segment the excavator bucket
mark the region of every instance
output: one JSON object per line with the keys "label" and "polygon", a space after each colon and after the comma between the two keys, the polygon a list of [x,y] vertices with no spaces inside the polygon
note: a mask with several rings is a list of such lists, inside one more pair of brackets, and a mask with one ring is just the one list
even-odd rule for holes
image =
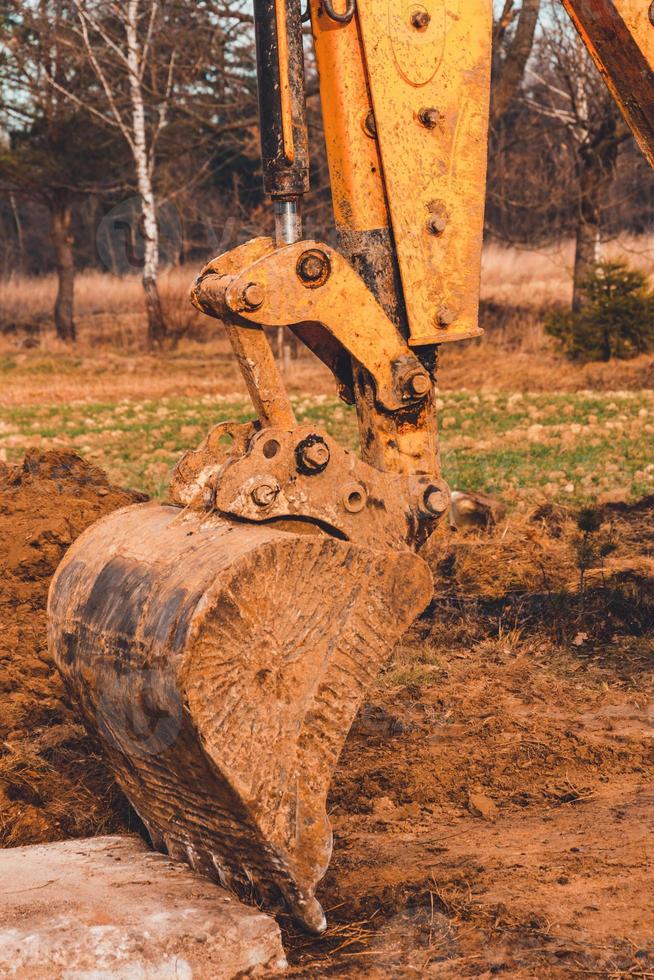
{"label": "excavator bucket", "polygon": [[49,637],[55,659],[90,728],[98,734],[119,783],[147,827],[154,845],[246,898],[277,910],[286,905],[304,928],[319,933],[326,924],[314,892],[331,858],[331,835],[325,804],[335,764],[362,699],[397,639],[431,599],[432,583],[426,564],[411,551],[377,551],[325,534],[318,527],[299,523],[296,529],[231,522],[217,514],[147,503],[122,509],[92,526],[71,547],[53,580],[49,601]]}

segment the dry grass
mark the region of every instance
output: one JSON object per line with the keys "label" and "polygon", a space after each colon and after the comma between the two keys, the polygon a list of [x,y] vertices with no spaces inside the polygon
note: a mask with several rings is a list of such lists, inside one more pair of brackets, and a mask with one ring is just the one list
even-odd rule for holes
{"label": "dry grass", "polygon": [[482,340],[469,343],[448,345],[441,355],[439,363],[439,386],[442,390],[534,392],[573,392],[587,390],[601,391],[654,389],[654,354],[645,354],[628,361],[620,361],[579,363],[566,360],[544,341],[540,348],[526,340],[525,346],[505,345],[502,336],[490,331]]}
{"label": "dry grass", "polygon": [[[574,246],[572,241],[565,241],[557,245],[535,250],[510,248],[495,244],[488,245],[484,251],[482,271],[482,295],[484,299],[499,303],[539,310],[556,303],[568,303],[571,299]],[[604,258],[612,260],[623,260],[654,277],[654,236],[631,237],[624,236],[604,245]]]}
{"label": "dry grass", "polygon": [[[484,251],[482,274],[482,297],[486,304],[485,326],[499,328],[503,341],[528,352],[542,348],[544,341],[540,319],[542,309],[558,302],[564,303],[570,300],[573,244],[568,241],[556,246],[534,250],[511,248],[490,244]],[[103,346],[117,346],[127,349],[142,346],[145,333],[145,320],[142,289],[138,275],[118,277],[97,270],[78,274],[76,288],[76,312],[81,350]],[[53,334],[52,316],[56,287],[55,275],[36,278],[14,277],[0,282],[0,333],[29,331],[38,334],[41,347],[57,349]],[[162,298],[172,334],[205,341],[217,328],[193,310],[188,300],[188,288],[198,268],[189,266],[164,270],[160,280]],[[654,276],[654,238],[645,236],[639,238],[622,238],[606,245],[606,258],[622,258]],[[505,307],[509,310],[498,317],[494,304]]]}
{"label": "dry grass", "polygon": [[[120,277],[96,270],[78,273],[76,281],[76,307],[78,314],[85,317],[103,313],[141,313],[143,306],[143,291],[139,275]],[[39,319],[50,315],[56,292],[56,277],[52,274],[41,277],[13,277],[0,282],[0,308],[5,319],[10,319],[13,314],[24,319],[27,314]],[[190,267],[178,267],[165,270],[160,277],[160,285],[163,296],[169,299],[188,295],[188,289],[197,270]]]}
{"label": "dry grass", "polygon": [[[75,307],[80,345],[82,349],[101,345],[131,348],[143,345],[146,325],[142,288],[139,275],[120,277],[93,270],[80,273],[76,280]],[[0,282],[0,333],[11,331],[38,333],[41,348],[57,350],[57,342],[53,335],[52,313],[57,287],[55,275],[34,278],[14,277]],[[202,332],[206,319],[194,310],[188,299],[189,287],[197,270],[189,267],[166,269],[160,277],[161,296],[170,331],[176,336],[189,332]]]}
{"label": "dry grass", "polygon": [[[43,401],[47,374],[47,401],[67,401],[83,397],[96,400],[220,393],[245,393],[220,323],[196,312],[188,302],[188,287],[197,269],[191,266],[166,270],[161,277],[161,297],[176,345],[154,357],[144,351],[146,324],[139,276],[117,277],[94,271],[79,274],[76,292],[77,345],[73,351],[56,340],[51,316],[56,287],[54,276],[31,279],[11,279],[0,282],[0,368],[3,404],[18,404]],[[532,251],[488,245],[483,255],[481,323],[486,332],[483,340],[443,347],[438,383],[443,390],[571,391],[588,388],[601,390],[654,387],[654,358],[646,355],[633,361],[580,365],[562,360],[543,331],[542,313],[549,305],[569,300],[573,251],[571,241],[554,248]],[[286,372],[286,382],[291,391],[332,394],[334,387],[330,374],[312,355],[304,349]],[[625,258],[654,276],[654,236],[616,241],[605,249],[608,256]],[[38,345],[34,350],[25,347],[27,335]]]}

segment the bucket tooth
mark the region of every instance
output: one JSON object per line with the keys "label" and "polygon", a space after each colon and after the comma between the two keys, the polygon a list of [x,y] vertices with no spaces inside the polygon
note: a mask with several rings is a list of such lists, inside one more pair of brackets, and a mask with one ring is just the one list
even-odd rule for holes
{"label": "bucket tooth", "polygon": [[322,535],[298,535],[266,525],[237,524],[164,505],[150,504],[126,508],[106,517],[84,533],[70,549],[54,577],[49,598],[49,638],[54,658],[71,692],[79,699],[87,724],[99,735],[118,781],[158,843],[164,841],[169,853],[233,888],[242,897],[278,909],[286,902],[297,920],[310,931],[321,932],[326,920],[314,892],[329,863],[332,841],[325,801],[335,765],[362,698],[397,640],[432,598],[432,582],[425,562],[409,552],[380,552]]}

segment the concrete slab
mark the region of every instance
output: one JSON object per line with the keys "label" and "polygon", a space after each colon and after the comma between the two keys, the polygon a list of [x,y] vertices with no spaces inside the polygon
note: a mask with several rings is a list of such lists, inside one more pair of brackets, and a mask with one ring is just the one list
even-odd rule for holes
{"label": "concrete slab", "polygon": [[237,976],[257,976],[283,970],[286,965],[278,926],[271,917],[240,903],[234,896],[164,856],[150,852],[139,838],[116,836],[95,838],[0,850],[0,977],[16,977],[22,980],[199,980],[229,980]]}

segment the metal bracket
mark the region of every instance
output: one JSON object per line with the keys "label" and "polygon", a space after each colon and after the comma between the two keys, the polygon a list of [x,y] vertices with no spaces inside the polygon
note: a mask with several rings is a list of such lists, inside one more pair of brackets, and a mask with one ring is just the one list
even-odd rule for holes
{"label": "metal bracket", "polygon": [[328,17],[333,21],[342,25],[347,25],[352,19],[355,13],[356,7],[356,0],[347,0],[346,8],[343,13],[337,12],[334,8],[330,0],[322,0],[325,11]]}
{"label": "metal bracket", "polygon": [[[369,372],[375,383],[376,398],[386,410],[393,412],[423,400],[432,388],[431,378],[362,280],[343,257],[328,245],[314,241],[305,241],[275,249],[269,239],[256,239],[237,250],[245,261],[235,274],[233,252],[215,259],[205,268],[193,287],[192,298],[196,306],[205,312],[229,321],[235,317],[256,324],[279,326],[314,321],[321,323],[336,341]],[[249,254],[257,258],[247,262]]]}
{"label": "metal bracket", "polygon": [[184,507],[203,507],[212,505],[213,492],[210,488],[227,460],[245,455],[250,440],[260,428],[260,424],[251,422],[241,423],[226,421],[213,427],[197,449],[186,451],[174,467],[169,488],[169,499],[171,503]]}
{"label": "metal bracket", "polygon": [[[409,476],[379,472],[342,447],[325,432],[310,425],[302,425],[292,429],[266,428],[227,423],[214,427],[199,449],[184,456],[174,471],[170,492],[172,502],[200,510],[217,511],[227,516],[256,523],[288,520],[305,522],[334,536],[353,541],[377,550],[414,550],[426,540],[438,519],[449,509],[450,497],[447,485],[429,475]],[[226,435],[234,439],[231,448],[222,444]]]}

